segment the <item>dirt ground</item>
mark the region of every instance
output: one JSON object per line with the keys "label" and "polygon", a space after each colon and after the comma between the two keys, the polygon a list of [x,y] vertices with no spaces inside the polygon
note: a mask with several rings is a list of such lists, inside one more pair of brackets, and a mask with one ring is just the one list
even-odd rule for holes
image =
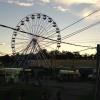
{"label": "dirt ground", "polygon": [[29,84],[11,84],[7,85],[9,84],[1,85],[0,88],[0,100],[94,100],[95,87],[95,83],[91,82],[85,82],[87,81],[83,82],[62,82],[47,80],[43,80],[42,82],[41,80],[41,85],[37,85],[33,83]]}

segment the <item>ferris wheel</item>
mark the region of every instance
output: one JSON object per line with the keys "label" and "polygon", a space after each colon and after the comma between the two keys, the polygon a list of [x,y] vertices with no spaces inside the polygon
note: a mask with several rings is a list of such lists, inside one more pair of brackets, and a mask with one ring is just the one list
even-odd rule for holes
{"label": "ferris wheel", "polygon": [[[38,54],[38,57],[36,57],[37,60],[41,58],[42,59],[44,58],[45,60],[44,54],[39,54],[40,51],[44,49],[49,50],[51,50],[57,47],[58,48],[60,47],[61,39],[60,30],[57,25],[55,21],[50,17],[46,15],[39,13],[35,13],[30,15],[29,15],[23,18],[17,25],[13,33],[11,42],[11,46],[13,55],[19,54],[20,55],[25,55],[34,54],[34,55]],[[52,41],[52,40],[56,40],[57,41]],[[30,32],[31,34],[31,35],[29,34]],[[27,60],[29,58],[28,56]],[[24,33],[25,32],[27,33]],[[43,38],[44,37],[46,38]],[[51,39],[48,39],[49,38]]]}

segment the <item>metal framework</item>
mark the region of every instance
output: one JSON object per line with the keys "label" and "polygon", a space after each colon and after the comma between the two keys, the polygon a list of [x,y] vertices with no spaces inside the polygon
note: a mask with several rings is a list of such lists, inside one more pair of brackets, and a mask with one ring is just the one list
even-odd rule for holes
{"label": "metal framework", "polygon": [[[48,51],[53,50],[51,49],[55,47],[55,45],[56,44],[57,44],[57,48],[61,47],[60,46],[61,40],[60,30],[57,25],[56,22],[53,21],[53,19],[46,15],[39,13],[35,13],[30,15],[29,15],[24,18],[19,22],[14,31],[12,36],[11,45],[13,55],[19,54],[17,55],[21,56],[17,58],[17,62],[18,66],[22,66],[24,67],[28,62],[31,61],[32,57],[33,58],[35,59],[35,63],[37,63],[34,65],[41,66],[45,66],[49,65],[46,60],[47,60],[45,55],[42,51],[43,49],[50,50]],[[47,38],[52,38],[50,39],[58,40],[56,42],[51,40],[45,39]],[[33,35],[31,35],[27,33],[35,34]],[[21,32],[21,31],[25,31],[26,33]],[[47,37],[45,38],[41,38],[43,37]],[[54,44],[54,45],[50,45],[52,44],[50,43]],[[42,65],[41,63],[42,61]]]}

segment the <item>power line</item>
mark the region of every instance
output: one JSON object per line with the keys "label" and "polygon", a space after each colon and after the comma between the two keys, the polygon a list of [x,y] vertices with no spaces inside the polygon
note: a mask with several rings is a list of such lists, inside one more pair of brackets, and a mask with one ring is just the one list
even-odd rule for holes
{"label": "power line", "polygon": [[98,9],[96,10],[84,17],[78,20],[67,26],[60,30],[61,31],[63,31],[68,28],[80,22],[90,16],[100,11],[100,9]]}
{"label": "power line", "polygon": [[92,48],[89,48],[83,49],[79,51],[76,52],[81,52],[91,49],[96,49],[96,47]]}
{"label": "power line", "polygon": [[[49,40],[56,42],[58,41],[47,37],[41,36],[34,34],[23,31],[21,31],[19,30],[19,32],[25,33],[30,35],[43,38]],[[70,45],[83,47],[94,48],[91,46],[85,46],[76,44],[64,42],[62,41],[60,42],[66,44]],[[17,29],[13,28],[12,27],[0,24],[1,27],[3,27],[17,31],[18,31]]]}
{"label": "power line", "polygon": [[[100,9],[98,9],[92,12],[86,16],[78,20],[67,26],[61,29],[60,32],[65,30],[66,29],[67,29],[72,26],[78,23],[92,15],[100,11]],[[51,36],[55,34],[57,33],[53,33]]]}
{"label": "power line", "polygon": [[70,45],[82,47],[86,47],[93,48],[92,46],[88,46],[75,44],[71,43],[64,42],[60,42],[62,43]]}
{"label": "power line", "polygon": [[100,40],[96,41],[97,40],[93,41],[80,41],[82,42],[75,41],[70,42],[72,43],[96,43],[100,42]]}
{"label": "power line", "polygon": [[100,24],[100,21],[97,22],[83,28],[69,34],[63,37],[62,38],[63,41],[65,39],[73,36],[84,31],[97,25]]}

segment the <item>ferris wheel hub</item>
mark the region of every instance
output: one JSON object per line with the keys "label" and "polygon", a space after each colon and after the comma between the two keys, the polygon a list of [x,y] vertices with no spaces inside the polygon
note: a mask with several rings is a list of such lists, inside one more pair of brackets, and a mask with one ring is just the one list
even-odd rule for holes
{"label": "ferris wheel hub", "polygon": [[33,38],[32,41],[35,46],[37,42],[37,39],[35,38]]}

